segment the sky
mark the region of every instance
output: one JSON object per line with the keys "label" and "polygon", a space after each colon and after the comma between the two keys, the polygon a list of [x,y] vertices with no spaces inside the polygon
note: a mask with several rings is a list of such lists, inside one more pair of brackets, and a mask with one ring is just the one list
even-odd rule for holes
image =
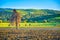
{"label": "sky", "polygon": [[0,8],[7,8],[20,9],[51,9],[56,10],[60,10],[60,0],[0,0]]}

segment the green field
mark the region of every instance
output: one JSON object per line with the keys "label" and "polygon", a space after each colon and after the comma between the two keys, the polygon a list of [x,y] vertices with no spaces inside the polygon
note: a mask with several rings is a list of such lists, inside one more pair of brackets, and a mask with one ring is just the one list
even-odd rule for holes
{"label": "green field", "polygon": [[[37,27],[41,27],[45,28],[49,27],[47,28],[54,27],[60,27],[60,23],[20,23],[20,24],[19,28],[23,27],[21,28],[26,28],[33,27],[31,28]],[[15,28],[15,26],[9,26],[10,23],[0,23],[0,29],[2,27],[9,28],[10,27]]]}

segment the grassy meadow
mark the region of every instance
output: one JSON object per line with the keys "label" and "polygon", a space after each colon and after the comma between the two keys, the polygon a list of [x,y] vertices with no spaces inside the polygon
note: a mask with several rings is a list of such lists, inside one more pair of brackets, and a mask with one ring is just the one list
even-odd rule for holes
{"label": "grassy meadow", "polygon": [[[19,29],[20,28],[39,28],[37,27],[42,28],[48,28],[59,27],[60,25],[60,23],[20,23]],[[0,28],[15,28],[17,26],[14,25],[15,26],[10,25],[12,26],[9,26],[10,23],[0,23]]]}

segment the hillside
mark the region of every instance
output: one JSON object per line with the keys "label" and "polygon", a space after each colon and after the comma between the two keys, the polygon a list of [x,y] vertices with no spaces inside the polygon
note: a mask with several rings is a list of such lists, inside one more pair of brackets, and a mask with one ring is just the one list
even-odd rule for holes
{"label": "hillside", "polygon": [[[25,22],[32,23],[36,22],[41,23],[48,22],[52,22],[57,23],[55,22],[59,23],[60,21],[60,11],[56,10],[43,9],[16,9],[18,13],[19,12],[21,15],[21,19],[22,21],[20,22]],[[0,8],[0,20],[2,20],[2,22],[9,22],[9,20],[11,16],[13,13],[13,9],[7,8]]]}

